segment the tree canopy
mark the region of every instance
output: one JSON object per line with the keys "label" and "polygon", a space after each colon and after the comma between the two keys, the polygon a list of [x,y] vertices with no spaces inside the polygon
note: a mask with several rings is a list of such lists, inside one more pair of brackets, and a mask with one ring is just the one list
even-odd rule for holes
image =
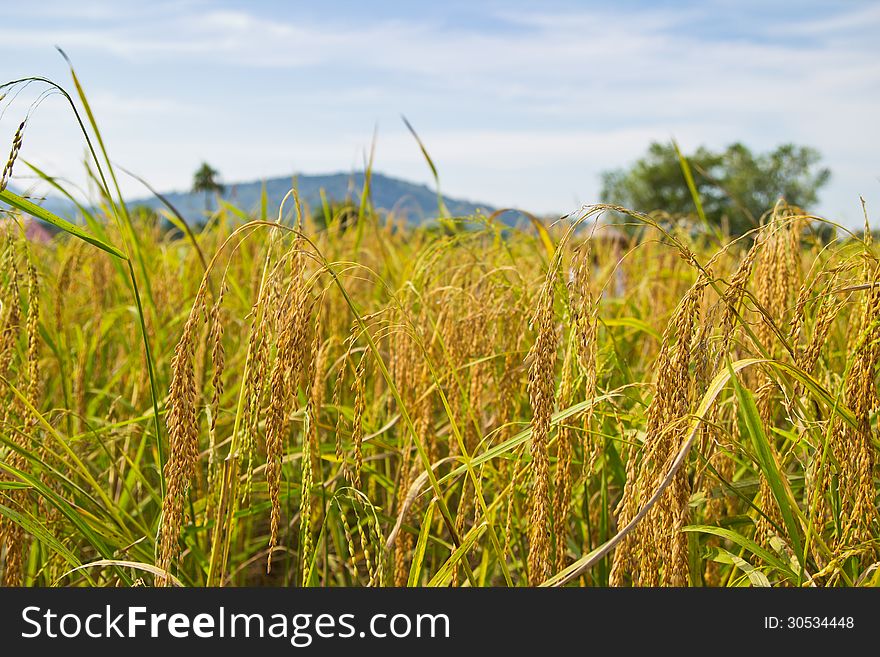
{"label": "tree canopy", "polygon": [[[742,143],[734,143],[718,153],[703,146],[686,156],[707,220],[718,226],[726,226],[731,235],[740,235],[757,226],[762,215],[772,208],[780,198],[792,205],[807,209],[818,201],[818,190],[830,179],[830,170],[820,166],[820,154],[810,147],[785,144],[768,153],[754,154]],[[602,177],[602,201],[646,212],[662,210],[672,215],[696,217],[695,205],[682,170],[679,156],[673,144],[652,143],[646,154],[629,168],[605,172]]]}
{"label": "tree canopy", "polygon": [[204,161],[194,175],[192,191],[205,193],[205,203],[206,211],[209,209],[211,193],[223,193],[224,187],[217,179],[219,172]]}

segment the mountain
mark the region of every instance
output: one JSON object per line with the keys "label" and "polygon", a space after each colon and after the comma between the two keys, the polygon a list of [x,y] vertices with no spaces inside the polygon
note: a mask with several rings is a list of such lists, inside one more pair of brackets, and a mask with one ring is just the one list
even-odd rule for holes
{"label": "mountain", "polygon": [[[325,175],[300,175],[239,183],[226,183],[223,199],[248,212],[259,211],[263,185],[265,184],[269,217],[277,217],[280,203],[289,190],[295,186],[303,203],[309,207],[316,209],[321,207],[321,190],[330,201],[359,200],[364,184],[364,173],[358,172],[350,174],[340,173]],[[394,210],[398,216],[405,216],[411,223],[422,223],[437,216],[438,200],[436,192],[425,185],[413,183],[374,172],[371,176],[371,195],[374,206],[381,210]],[[204,220],[205,194],[186,191],[161,194],[184,216],[189,223],[197,224]],[[485,212],[493,211],[489,205],[444,196],[443,200],[449,212],[454,215],[472,215],[480,208]],[[165,207],[157,197],[128,200],[129,207],[144,206],[156,209]],[[285,215],[291,216],[294,208],[291,198],[285,205]],[[209,205],[213,210],[216,206],[213,195],[209,195]]]}

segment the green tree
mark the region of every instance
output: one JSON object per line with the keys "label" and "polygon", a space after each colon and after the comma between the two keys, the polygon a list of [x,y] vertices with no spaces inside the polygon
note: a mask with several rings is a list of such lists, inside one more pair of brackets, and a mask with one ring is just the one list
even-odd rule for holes
{"label": "green tree", "polygon": [[192,192],[203,192],[205,199],[205,209],[206,213],[210,211],[210,197],[212,193],[222,194],[224,190],[224,186],[218,182],[217,178],[219,174],[217,170],[212,168],[208,163],[204,162],[194,174]]}
{"label": "green tree", "polygon": [[343,232],[356,223],[359,212],[358,206],[354,203],[350,201],[339,202],[331,200],[326,200],[326,202],[311,211],[312,217],[319,227],[325,228],[337,222],[339,227]]}
{"label": "green tree", "polygon": [[[812,148],[787,144],[780,146],[772,152],[756,155],[741,143],[735,143],[718,153],[702,147],[687,157],[707,220],[717,225],[726,225],[731,235],[737,236],[755,227],[764,213],[771,210],[780,197],[790,204],[807,209],[817,202],[819,189],[830,179],[830,170],[819,166],[820,154]],[[660,210],[676,216],[696,216],[696,211],[674,146],[652,142],[646,154],[628,169],[605,172],[602,177],[602,200],[644,212]]]}

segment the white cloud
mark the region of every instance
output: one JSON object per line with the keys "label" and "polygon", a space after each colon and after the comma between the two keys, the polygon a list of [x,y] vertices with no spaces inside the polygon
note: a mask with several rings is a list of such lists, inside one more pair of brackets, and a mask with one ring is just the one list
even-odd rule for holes
{"label": "white cloud", "polygon": [[880,24],[880,6],[874,5],[841,13],[832,17],[825,17],[820,20],[804,20],[780,26],[777,31],[781,34],[808,36],[827,36],[841,32],[851,33],[855,31],[863,30],[868,26]]}

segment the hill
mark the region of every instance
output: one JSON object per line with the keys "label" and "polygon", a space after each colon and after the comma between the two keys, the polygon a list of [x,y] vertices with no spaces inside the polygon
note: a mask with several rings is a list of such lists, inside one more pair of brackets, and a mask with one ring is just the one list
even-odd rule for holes
{"label": "hill", "polygon": [[[246,211],[253,211],[259,209],[263,185],[265,184],[269,216],[277,215],[280,202],[292,187],[296,188],[304,204],[313,208],[320,207],[322,190],[328,199],[339,202],[349,199],[359,201],[364,184],[364,172],[321,175],[299,175],[236,183],[226,183],[223,199]],[[411,222],[420,224],[437,216],[438,200],[436,192],[425,185],[413,183],[374,172],[371,177],[371,197],[376,208],[385,211],[393,210],[400,216],[405,216]],[[189,222],[196,224],[203,220],[205,215],[205,198],[204,194],[187,191],[176,191],[162,194]],[[488,205],[444,196],[443,201],[452,215],[471,215],[479,209],[491,212],[492,208]],[[130,206],[145,206],[156,209],[162,207],[162,203],[157,197],[146,197],[129,201]],[[212,194],[208,199],[209,208],[216,209],[215,199]],[[289,215],[293,210],[293,204],[288,202],[285,207],[285,214]]]}

